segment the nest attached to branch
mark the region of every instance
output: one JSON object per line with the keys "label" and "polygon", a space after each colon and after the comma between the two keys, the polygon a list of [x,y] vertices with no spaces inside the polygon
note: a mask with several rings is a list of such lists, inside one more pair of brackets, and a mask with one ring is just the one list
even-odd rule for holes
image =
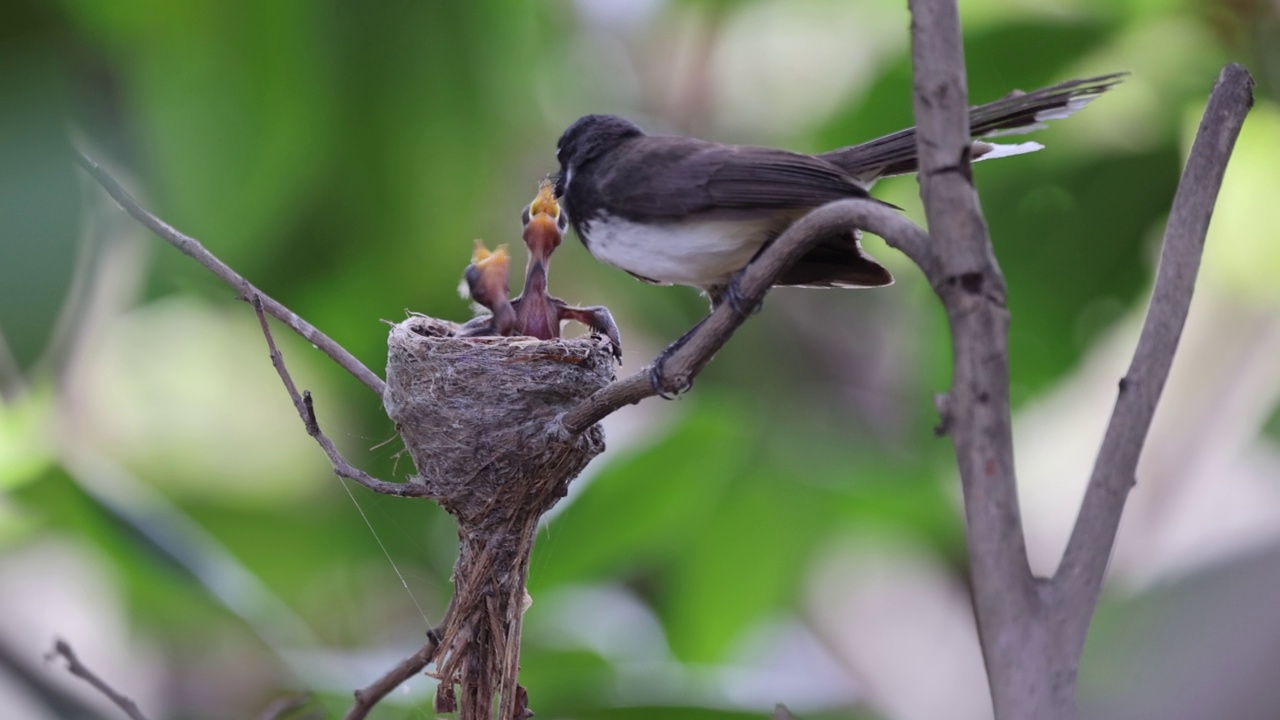
{"label": "nest attached to branch", "polygon": [[495,693],[501,697],[500,718],[508,720],[528,717],[523,694],[516,686],[520,634],[529,557],[539,517],[567,493],[568,484],[604,447],[603,430],[598,426],[571,438],[548,430],[555,417],[614,380],[614,365],[609,343],[599,338],[541,340],[504,337],[454,337],[457,324],[416,315],[394,326],[390,334],[385,405],[419,472],[413,480],[426,486],[435,500],[459,521],[460,552],[454,571],[455,595],[445,620],[434,673],[442,683],[437,699],[438,709],[450,712],[454,683],[461,687],[462,720],[489,717]]}

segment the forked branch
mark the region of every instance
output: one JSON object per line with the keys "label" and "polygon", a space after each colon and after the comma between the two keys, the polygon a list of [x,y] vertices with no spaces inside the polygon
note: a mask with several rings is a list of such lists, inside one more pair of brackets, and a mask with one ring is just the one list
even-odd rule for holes
{"label": "forked branch", "polygon": [[1134,484],[1138,460],[1172,364],[1189,309],[1210,221],[1231,153],[1252,103],[1253,79],[1241,65],[1233,64],[1224,67],[1213,89],[1175,195],[1162,246],[1157,275],[1149,307],[1131,365],[1119,385],[1119,394],[1076,521],[1061,563],[1053,581],[1068,607],[1068,632],[1082,650],[1087,629],[1099,596],[1128,492]]}
{"label": "forked branch", "polygon": [[272,363],[283,383],[307,431],[319,444],[329,459],[336,475],[350,479],[377,493],[402,497],[426,497],[430,494],[423,485],[410,482],[399,483],[389,482],[374,478],[351,464],[343,457],[334,444],[320,429],[314,410],[312,398],[309,391],[299,392],[289,373],[271,332],[265,312],[263,297],[255,292],[247,298],[255,310],[268,347]]}
{"label": "forked branch", "polygon": [[1004,281],[995,259],[970,173],[965,68],[956,0],[911,0],[915,107],[923,199],[939,270],[930,276],[949,317],[954,352],[952,387],[941,403],[944,427],[952,435],[962,484],[975,617],[997,718],[1074,719],[1077,669],[1087,630],[1095,609],[1121,515],[1156,404],[1168,374],[1187,313],[1207,229],[1227,161],[1251,101],[1252,80],[1240,65],[1227,66],[1216,85],[1174,202],[1149,312],[1131,368],[1121,383],[1120,394],[1061,567],[1050,582],[1034,579],[1029,568],[1016,488],[1009,402],[1008,326]]}
{"label": "forked branch", "polygon": [[132,720],[148,720],[133,700],[113,688],[85,665],[80,660],[69,644],[65,640],[58,639],[48,657],[51,659],[60,656],[66,660],[68,671],[73,675],[87,682],[106,697]]}
{"label": "forked branch", "polygon": [[953,349],[952,385],[941,403],[942,425],[952,437],[963,492],[974,609],[997,716],[1006,718],[1009,707],[1046,707],[1045,698],[1053,694],[1068,703],[1075,688],[1050,688],[1041,662],[1051,655],[1040,621],[1041,609],[1028,562],[1016,488],[1009,399],[1008,324],[1004,280],[993,253],[987,226],[972,182],[966,72],[958,12],[955,0],[911,0],[914,98],[922,198],[939,270],[931,279],[948,315]]}

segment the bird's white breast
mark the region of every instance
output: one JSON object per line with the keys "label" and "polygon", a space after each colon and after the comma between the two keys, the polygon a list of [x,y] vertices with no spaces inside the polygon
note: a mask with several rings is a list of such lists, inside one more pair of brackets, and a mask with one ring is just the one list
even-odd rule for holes
{"label": "bird's white breast", "polygon": [[760,220],[688,220],[655,224],[638,223],[615,217],[603,216],[591,220],[584,229],[589,250],[600,261],[646,279],[666,284],[679,284],[705,288],[726,283],[735,271],[744,268],[770,236],[769,222]]}

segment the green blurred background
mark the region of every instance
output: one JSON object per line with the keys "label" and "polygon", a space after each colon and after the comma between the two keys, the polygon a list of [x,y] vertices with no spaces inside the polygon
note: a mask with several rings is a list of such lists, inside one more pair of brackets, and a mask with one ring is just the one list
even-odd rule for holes
{"label": "green blurred background", "polygon": [[[71,163],[72,147],[91,152],[156,211],[378,370],[384,366],[386,325],[410,310],[462,321],[471,313],[455,290],[475,237],[519,247],[519,212],[553,164],[557,134],[583,112],[623,113],[651,130],[817,151],[865,140],[911,124],[906,3],[865,0],[604,0],[427,2],[67,0],[6,4],[0,17],[0,701],[12,718],[116,717],[100,698],[42,657],[58,635],[155,718],[252,718],[273,699],[303,690],[338,717],[351,694],[415,649],[445,609],[456,542],[452,520],[433,505],[343,487],[305,433],[271,368],[251,310],[186,257],[141,230]],[[1053,572],[1141,317],[1165,215],[1206,96],[1222,63],[1239,60],[1259,79],[1258,100],[1227,174],[1187,335],[1138,477],[1082,672],[1082,698],[1090,717],[1279,717],[1280,599],[1280,116],[1280,5],[1262,0],[973,0],[963,3],[972,101],[1115,69],[1134,75],[1079,115],[1037,135],[1046,151],[978,166],[976,177],[1008,285],[1020,487],[1034,567]],[[522,678],[540,718],[760,718],[778,701],[811,718],[986,718],[990,713],[967,597],[963,529],[949,442],[933,438],[933,396],[948,385],[949,343],[937,300],[905,260],[873,238],[868,247],[900,277],[894,288],[873,292],[778,290],[679,402],[647,401],[608,420],[609,446],[544,526],[533,559]],[[609,305],[622,328],[631,373],[701,316],[706,303],[688,289],[650,287],[593,261],[576,241],[556,254],[551,290],[574,303]],[[412,471],[375,396],[311,347],[278,333],[297,381],[314,393],[321,423],[350,459],[384,479]],[[375,718],[429,718],[430,680],[416,678],[382,704]],[[882,182],[876,193],[921,220],[914,178]]]}

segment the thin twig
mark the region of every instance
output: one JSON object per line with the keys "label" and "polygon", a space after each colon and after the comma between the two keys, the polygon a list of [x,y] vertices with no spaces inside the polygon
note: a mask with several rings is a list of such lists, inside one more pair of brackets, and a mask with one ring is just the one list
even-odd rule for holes
{"label": "thin twig", "polygon": [[425,486],[411,482],[399,483],[389,482],[374,478],[351,464],[344,458],[333,443],[319,428],[310,391],[305,391],[300,394],[286,367],[282,356],[273,338],[264,309],[264,298],[255,292],[247,297],[256,313],[269,350],[271,361],[286,388],[307,431],[318,443],[330,460],[334,471],[338,476],[352,480],[377,493],[402,497],[427,497],[428,492]]}
{"label": "thin twig", "polygon": [[155,234],[198,262],[234,289],[246,300],[254,295],[261,297],[266,311],[314,345],[381,397],[385,386],[383,381],[343,347],[283,305],[263,293],[206,249],[199,241],[179,231],[146,209],[134,198],[103,168],[95,161],[82,153],[77,153],[78,162],[129,214]]}
{"label": "thin twig", "polygon": [[[859,228],[884,238],[887,243],[911,257],[932,281],[935,265],[929,253],[929,240],[924,230],[890,206],[869,199],[848,199],[834,202],[814,210],[792,225],[757,258],[742,271],[738,278],[740,294],[748,307],[760,302],[779,276],[817,242],[836,233]],[[690,383],[746,319],[728,304],[723,302],[666,361],[663,368],[665,379],[679,385]],[[579,434],[623,406],[636,403],[655,394],[646,369],[627,378],[613,382],[561,416],[561,427],[570,434]]]}
{"label": "thin twig", "polygon": [[1080,653],[1099,596],[1127,495],[1134,484],[1137,465],[1187,317],[1211,216],[1231,152],[1253,101],[1253,80],[1243,67],[1235,63],[1224,67],[1213,89],[1173,201],[1149,308],[1132,362],[1119,387],[1119,393],[1075,525],[1053,584],[1066,600],[1068,635]]}
{"label": "thin twig", "polygon": [[363,720],[376,704],[382,700],[385,696],[405,681],[422,671],[434,659],[439,646],[439,629],[434,629],[428,632],[427,642],[415,654],[404,660],[370,685],[354,692],[355,702],[344,720]]}
{"label": "thin twig", "polygon": [[87,682],[109,699],[129,717],[133,720],[147,720],[134,701],[117,691],[99,677],[80,661],[70,646],[66,641],[58,639],[48,657],[62,656],[68,662],[68,671],[73,675]]}

